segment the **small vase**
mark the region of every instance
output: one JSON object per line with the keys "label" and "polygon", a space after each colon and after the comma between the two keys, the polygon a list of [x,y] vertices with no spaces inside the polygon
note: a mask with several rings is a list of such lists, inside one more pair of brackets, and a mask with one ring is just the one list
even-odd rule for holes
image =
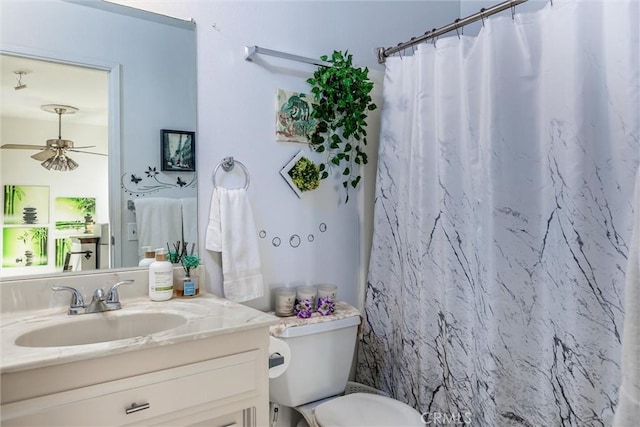
{"label": "small vase", "polygon": [[174,297],[179,298],[190,298],[195,297],[199,295],[199,285],[197,277],[194,275],[183,275],[174,279]]}

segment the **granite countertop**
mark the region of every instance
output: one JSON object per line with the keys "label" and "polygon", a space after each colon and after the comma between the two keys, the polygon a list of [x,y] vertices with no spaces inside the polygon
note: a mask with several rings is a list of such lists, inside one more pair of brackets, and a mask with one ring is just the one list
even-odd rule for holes
{"label": "granite countertop", "polygon": [[[0,325],[0,373],[7,373],[88,359],[200,339],[273,325],[280,321],[276,317],[211,294],[205,294],[193,299],[174,299],[162,302],[153,302],[146,298],[140,298],[122,301],[122,310],[100,313],[71,316],[66,314],[66,308],[62,308],[3,314]],[[24,347],[14,344],[18,337],[33,330],[60,323],[80,321],[89,316],[101,316],[107,321],[116,315],[143,313],[174,313],[185,317],[187,322],[178,327],[144,336],[92,344],[57,347]]]}

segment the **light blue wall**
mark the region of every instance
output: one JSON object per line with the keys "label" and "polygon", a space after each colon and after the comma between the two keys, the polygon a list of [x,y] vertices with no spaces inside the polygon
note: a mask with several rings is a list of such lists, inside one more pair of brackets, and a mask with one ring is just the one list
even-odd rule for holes
{"label": "light blue wall", "polygon": [[[383,67],[377,64],[375,49],[380,46],[392,46],[437,25],[451,21],[459,15],[459,1],[205,1],[169,2],[134,1],[134,5],[184,19],[196,19],[198,35],[198,128],[201,142],[199,154],[199,226],[202,231],[206,226],[212,189],[211,171],[223,157],[234,156],[249,168],[252,184],[249,191],[257,227],[266,231],[267,237],[259,241],[265,282],[269,288],[280,285],[292,286],[303,283],[335,283],[339,288],[339,298],[359,306],[368,261],[376,164],[373,160],[364,170],[364,186],[359,197],[353,193],[348,204],[343,204],[339,181],[325,180],[318,189],[299,200],[278,173],[299,149],[307,150],[305,145],[275,142],[275,93],[278,88],[308,92],[307,79],[316,67],[269,57],[261,57],[254,63],[244,61],[244,45],[255,45],[310,57],[347,49],[354,55],[356,65],[371,67],[373,79],[381,83]],[[213,292],[221,293],[220,259],[214,254],[203,254]],[[374,160],[377,152],[378,114],[373,114],[371,123],[369,153]],[[302,243],[296,250],[289,246],[289,237],[294,234],[301,235]],[[253,304],[261,309],[269,306],[269,297]],[[272,237],[280,237],[282,245],[276,248],[271,243]],[[381,85],[377,85],[376,102],[381,106]],[[318,225],[324,222],[328,227],[326,234],[319,232]],[[311,243],[306,238],[313,233],[316,239]]]}

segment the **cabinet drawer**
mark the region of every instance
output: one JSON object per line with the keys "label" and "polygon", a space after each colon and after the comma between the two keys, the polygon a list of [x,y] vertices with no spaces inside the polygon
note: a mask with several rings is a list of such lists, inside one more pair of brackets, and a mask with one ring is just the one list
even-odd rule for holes
{"label": "cabinet drawer", "polygon": [[109,425],[138,424],[145,420],[188,408],[216,401],[232,401],[235,396],[245,397],[256,393],[258,369],[262,365],[258,360],[258,350],[239,354],[96,385],[12,403],[1,406],[2,418],[2,425],[82,425]]}

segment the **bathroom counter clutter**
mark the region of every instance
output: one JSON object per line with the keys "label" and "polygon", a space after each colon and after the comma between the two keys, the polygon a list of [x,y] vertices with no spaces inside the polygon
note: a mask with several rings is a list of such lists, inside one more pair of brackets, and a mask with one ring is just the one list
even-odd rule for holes
{"label": "bathroom counter clutter", "polygon": [[260,328],[265,328],[278,323],[279,319],[273,316],[210,294],[206,294],[194,299],[174,299],[163,302],[151,302],[146,297],[123,301],[122,310],[73,316],[66,315],[66,308],[2,314],[0,327],[0,345],[1,351],[0,370],[3,374],[109,356],[193,341]]}
{"label": "bathroom counter clutter", "polygon": [[299,318],[295,315],[286,317],[281,317],[277,318],[278,322],[270,327],[270,334],[277,337],[284,333],[288,328],[302,326],[319,323],[329,322],[341,319],[358,316],[361,317],[360,311],[346,302],[339,301],[335,303],[335,310],[332,314],[324,316],[317,312],[313,313],[310,318]]}

